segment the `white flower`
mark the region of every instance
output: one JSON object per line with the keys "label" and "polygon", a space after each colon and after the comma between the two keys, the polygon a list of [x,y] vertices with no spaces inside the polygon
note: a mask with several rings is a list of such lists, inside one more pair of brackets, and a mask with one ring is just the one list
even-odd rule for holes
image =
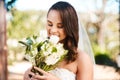
{"label": "white flower", "polygon": [[37,53],[37,48],[35,48],[35,49],[30,52],[32,52],[32,56],[35,56]]}
{"label": "white flower", "polygon": [[52,55],[46,57],[45,63],[48,65],[53,65],[57,63],[60,59],[60,56],[58,54],[54,53],[50,54]]}
{"label": "white flower", "polygon": [[35,60],[34,57],[33,57],[28,54],[27,55],[26,53],[25,58],[34,65],[35,64]]}
{"label": "white flower", "polygon": [[39,34],[41,34],[39,35],[46,38],[47,36],[47,31],[45,30],[41,30]]}
{"label": "white flower", "polygon": [[38,42],[38,43],[46,40],[47,38],[47,31],[45,30],[41,30],[39,34],[39,36],[37,36],[36,42]]}
{"label": "white flower", "polygon": [[55,35],[51,35],[50,38],[50,42],[54,43],[54,44],[58,43],[59,39],[59,37]]}
{"label": "white flower", "polygon": [[[66,55],[68,51],[64,49],[63,44],[59,43],[58,44],[59,38],[59,37],[55,35],[51,35],[49,40],[47,37],[47,35],[46,31],[42,30],[44,31],[41,31],[39,35],[34,37],[34,36],[29,39],[33,41],[33,43],[27,48],[26,49],[26,54],[25,56],[27,60],[28,58],[29,62],[30,62],[34,65],[41,68],[42,69],[46,71],[51,70],[49,69],[55,68],[55,67],[60,60],[64,59],[65,53]],[[43,62],[45,63],[47,63],[43,65]],[[41,67],[39,66],[43,66],[44,67]],[[25,43],[27,43],[26,41]]]}

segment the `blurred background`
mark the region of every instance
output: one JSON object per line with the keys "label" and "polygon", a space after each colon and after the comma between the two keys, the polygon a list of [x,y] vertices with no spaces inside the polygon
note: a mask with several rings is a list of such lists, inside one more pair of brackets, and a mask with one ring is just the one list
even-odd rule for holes
{"label": "blurred background", "polygon": [[[120,23],[120,18],[119,13],[120,15],[119,9],[120,5],[119,4],[119,0],[68,0],[63,0],[61,1],[66,1],[72,4],[75,8],[78,13],[78,15],[80,18],[81,23],[86,29],[89,36],[94,54],[95,60],[96,63],[94,72],[95,74],[95,80],[119,80],[120,78],[120,28],[119,21]],[[46,14],[51,5],[60,0],[0,0],[0,28],[0,32],[4,29],[5,33],[0,33],[0,43],[1,44],[4,42],[6,44],[1,45],[0,45],[0,53],[0,57],[2,62],[2,56],[5,57],[6,63],[7,61],[8,76],[8,80],[21,80],[23,79],[23,75],[26,69],[28,69],[31,65],[24,57],[24,49],[18,42],[19,40],[23,40],[25,38],[34,34],[38,34],[40,30],[45,29]],[[4,63],[1,63],[0,66],[0,80],[5,79],[1,77],[3,76],[4,78],[2,71],[1,71]],[[5,48],[6,52],[2,51],[2,47],[3,47],[6,46]],[[4,40],[2,43],[2,38],[4,38]],[[3,13],[4,9],[6,11]],[[2,19],[2,16],[6,16],[4,17]],[[1,21],[4,20],[4,23]],[[6,53],[7,55],[3,54]]]}

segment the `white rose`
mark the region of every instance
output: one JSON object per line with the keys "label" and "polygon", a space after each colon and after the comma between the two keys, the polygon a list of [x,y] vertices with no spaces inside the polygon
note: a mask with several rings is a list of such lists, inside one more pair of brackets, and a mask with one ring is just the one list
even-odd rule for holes
{"label": "white rose", "polygon": [[57,44],[59,40],[59,37],[55,35],[51,35],[50,38],[50,42],[55,43],[53,44]]}
{"label": "white rose", "polygon": [[26,53],[25,58],[34,65],[35,64],[35,60],[34,57],[33,57],[28,54],[27,55]]}
{"label": "white rose", "polygon": [[47,31],[45,30],[41,30],[40,33],[40,38],[42,35],[43,38],[47,38]]}
{"label": "white rose", "polygon": [[53,65],[57,63],[60,59],[60,56],[55,53],[51,54],[51,55],[46,57],[45,63],[48,65]]}
{"label": "white rose", "polygon": [[47,31],[45,30],[41,30],[38,37],[37,36],[36,42],[39,42],[37,43],[45,41],[47,38]]}

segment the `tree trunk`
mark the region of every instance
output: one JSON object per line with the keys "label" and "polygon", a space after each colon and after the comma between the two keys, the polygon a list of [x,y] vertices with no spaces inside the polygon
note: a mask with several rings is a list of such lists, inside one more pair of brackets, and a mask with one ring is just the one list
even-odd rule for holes
{"label": "tree trunk", "polygon": [[100,47],[100,49],[104,51],[105,49],[104,34],[104,27],[106,26],[103,26],[102,21],[99,25],[98,23],[99,27],[99,28],[97,36],[97,40]]}
{"label": "tree trunk", "polygon": [[8,79],[7,75],[8,77],[7,71],[7,52],[6,39],[6,17],[5,19],[6,15],[5,16],[6,12],[4,5],[4,1],[2,0],[0,0],[0,80],[8,80]]}
{"label": "tree trunk", "polygon": [[100,20],[97,24],[98,24],[98,28],[97,39],[98,45],[100,46],[101,50],[105,50],[105,46],[104,35],[104,31],[105,27],[103,23],[105,19],[105,15],[104,12],[107,1],[108,0],[102,0],[102,5],[103,5],[100,10],[99,9],[97,14]]}

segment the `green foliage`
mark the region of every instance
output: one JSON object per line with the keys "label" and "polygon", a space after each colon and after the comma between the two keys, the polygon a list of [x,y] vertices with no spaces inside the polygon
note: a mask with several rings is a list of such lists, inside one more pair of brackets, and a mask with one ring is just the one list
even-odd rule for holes
{"label": "green foliage", "polygon": [[[96,64],[104,65],[111,66],[117,68],[118,68],[117,64],[115,60],[115,58],[113,58],[113,55],[115,56],[116,55],[111,53],[111,51],[106,48],[107,49],[102,50],[97,44],[93,44],[93,50],[95,54],[95,60]],[[114,51],[115,51],[115,50],[114,49]],[[113,51],[113,53],[114,53],[114,52]]]}
{"label": "green foliage", "polygon": [[[40,30],[45,28],[45,22],[44,20],[46,16],[45,14],[47,13],[43,11],[17,11],[15,8],[11,10],[11,12],[12,16],[9,16],[13,18],[9,18],[11,19],[7,21],[7,36],[8,40],[13,40],[10,42],[8,42],[12,44],[8,44],[8,64],[12,64],[12,62],[21,60],[23,57],[24,59],[23,51],[25,50],[19,45],[21,44],[17,44],[17,46],[13,46],[12,41],[14,42],[14,40],[18,41],[21,40],[26,37],[30,36],[34,34],[38,34]],[[21,59],[20,58],[21,56]]]}
{"label": "green foliage", "polygon": [[112,67],[118,68],[118,67],[115,61],[110,58],[109,55],[105,54],[107,53],[102,54],[100,53],[96,55],[95,58],[96,64],[105,65],[110,66],[114,66]]}
{"label": "green foliage", "polygon": [[108,54],[108,52],[107,51],[100,48],[97,43],[93,43],[92,45],[93,47],[93,51],[95,56],[99,54]]}
{"label": "green foliage", "polygon": [[3,0],[6,6],[7,11],[9,11],[13,8],[16,1],[17,0]]}
{"label": "green foliage", "polygon": [[[100,45],[98,43],[100,35],[99,36],[97,29],[95,28],[99,28],[98,25],[100,24],[95,24],[94,26],[94,23],[90,22],[92,23],[88,22],[90,23],[88,24],[89,26],[87,28],[90,38],[90,39],[92,43],[93,50],[95,54],[95,56],[100,54],[103,55],[108,55],[110,59],[115,60],[120,50],[119,51],[120,46],[119,35],[119,15],[115,14],[105,14],[105,19],[102,24],[104,24],[104,28],[102,29],[104,29],[102,33],[102,38],[103,36],[102,42],[104,42],[103,46],[101,48]],[[89,24],[93,24],[91,25],[89,25]]]}
{"label": "green foliage", "polygon": [[46,26],[44,26],[45,22],[43,22],[43,20],[45,16],[44,14],[43,16],[43,12],[39,12],[25,11],[27,12],[23,11],[18,11],[14,9],[13,11],[12,9],[12,14],[13,16],[11,20],[9,21],[8,22],[7,30],[7,34],[9,38],[14,38],[19,39],[32,35],[30,34],[35,34],[39,33],[40,29],[42,29]]}

